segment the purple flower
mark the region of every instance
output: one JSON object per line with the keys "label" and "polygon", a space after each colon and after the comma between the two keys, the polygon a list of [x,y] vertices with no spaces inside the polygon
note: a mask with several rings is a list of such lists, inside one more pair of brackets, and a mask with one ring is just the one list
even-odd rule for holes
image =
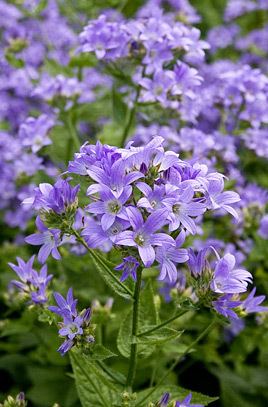
{"label": "purple flower", "polygon": [[204,407],[204,405],[198,404],[190,404],[192,398],[192,394],[190,392],[189,395],[185,397],[182,401],[176,401],[175,407]]}
{"label": "purple flower", "polygon": [[210,285],[212,291],[223,294],[232,294],[245,292],[247,289],[248,283],[252,282],[252,275],[248,271],[241,269],[235,269],[236,260],[234,256],[230,254],[226,254],[223,258],[219,259],[216,265],[213,278]]}
{"label": "purple flower", "polygon": [[143,102],[152,102],[156,101],[160,102],[163,106],[168,107],[168,93],[172,88],[175,82],[174,77],[174,73],[171,71],[165,71],[159,70],[154,73],[153,79],[147,78],[142,78],[139,80],[139,84],[143,89],[140,100]]}
{"label": "purple flower", "polygon": [[172,246],[164,244],[156,249],[156,260],[159,264],[160,270],[159,280],[164,280],[170,284],[172,284],[176,282],[178,274],[176,266],[177,263],[184,263],[189,259],[188,254],[186,249],[179,249],[184,242],[185,238],[185,233],[183,230],[178,236],[175,241],[177,246]]}
{"label": "purple flower", "polygon": [[232,191],[228,191],[222,192],[224,187],[224,182],[222,176],[221,178],[215,179],[210,180],[209,185],[207,191],[207,203],[208,209],[214,209],[212,210],[220,209],[224,209],[232,215],[238,220],[238,215],[231,205],[232,204],[240,201],[240,197],[237,193]]}
{"label": "purple flower", "polygon": [[74,341],[69,339],[68,339],[64,341],[58,349],[58,352],[62,355],[60,356],[64,356],[74,345]]}
{"label": "purple flower", "polygon": [[48,309],[53,312],[59,315],[63,318],[63,322],[59,323],[60,327],[59,331],[59,335],[63,337],[67,337],[63,343],[58,350],[62,356],[67,352],[75,345],[76,345],[78,340],[79,342],[83,341],[86,343],[94,342],[92,335],[85,334],[84,328],[86,328],[90,325],[91,312],[90,308],[87,309],[78,314],[76,307],[77,303],[77,299],[73,299],[73,292],[71,288],[68,291],[66,299],[60,294],[56,292],[54,293],[54,297],[58,305],[59,306],[49,306]]}
{"label": "purple flower", "polygon": [[194,221],[191,217],[196,217],[202,215],[206,209],[206,205],[200,202],[194,202],[193,199],[194,195],[194,191],[192,187],[188,186],[183,192],[179,190],[174,192],[174,197],[166,200],[165,204],[168,208],[170,212],[168,218],[170,220],[169,229],[170,231],[174,231],[178,229],[181,225],[192,234],[196,234],[196,226]]}
{"label": "purple flower", "polygon": [[120,23],[107,21],[106,15],[100,15],[97,20],[92,20],[89,25],[85,27],[79,38],[81,45],[79,48],[79,52],[90,52],[94,51],[98,59],[112,60],[126,56],[128,52],[127,43],[129,37],[124,29],[124,24],[123,27]]}
{"label": "purple flower", "polygon": [[104,186],[107,186],[113,193],[117,197],[121,195],[125,188],[125,194],[131,193],[130,186],[133,182],[141,178],[145,175],[138,171],[132,171],[126,174],[126,163],[121,160],[119,160],[112,164],[107,161],[107,165],[103,168],[98,167],[93,165],[87,170],[87,174],[95,181],[99,184],[93,184],[87,189],[87,194],[90,195],[100,192],[105,189]]}
{"label": "purple flower", "polygon": [[175,245],[174,241],[171,237],[164,233],[154,233],[158,230],[167,222],[166,217],[169,212],[165,209],[161,209],[156,211],[150,215],[145,222],[139,210],[133,207],[128,207],[127,212],[133,231],[125,231],[119,234],[115,242],[118,245],[137,247],[140,256],[145,266],[146,267],[150,267],[153,263],[155,259],[155,251],[153,246],[160,246],[163,244]]}
{"label": "purple flower", "polygon": [[262,237],[264,239],[268,239],[268,215],[264,215],[266,216],[263,216],[260,222],[260,226],[258,231],[258,235]]}
{"label": "purple flower", "polygon": [[21,139],[22,145],[27,147],[31,147],[33,153],[37,152],[44,146],[46,146],[52,143],[48,135],[49,130],[54,126],[55,122],[51,117],[45,114],[41,114],[38,118],[28,117],[24,123],[22,123],[19,129],[19,138]]}
{"label": "purple flower", "polygon": [[[77,316],[73,319],[70,319],[66,317],[64,317],[64,324],[60,330],[59,329],[59,334],[62,336],[67,336],[69,340],[73,340],[77,335],[82,335],[83,333],[82,325],[83,323],[83,319],[81,316]],[[51,306],[50,309],[51,311]]]}
{"label": "purple flower", "polygon": [[47,302],[47,295],[46,291],[49,283],[53,276],[51,275],[47,275],[47,266],[43,265],[39,273],[33,268],[33,265],[35,256],[32,256],[28,262],[24,262],[21,258],[17,258],[18,265],[13,264],[9,263],[10,267],[16,272],[21,281],[14,280],[13,279],[11,283],[15,286],[21,291],[29,295],[32,302],[36,304],[41,304]]}
{"label": "purple flower", "polygon": [[250,294],[248,296],[241,304],[242,309],[246,312],[246,314],[258,312],[268,312],[268,308],[267,306],[263,306],[259,305],[267,298],[263,295],[254,297],[254,296],[256,292],[256,287],[254,287]]}
{"label": "purple flower", "polygon": [[121,281],[125,281],[130,275],[132,277],[135,282],[136,280],[136,271],[140,264],[136,259],[136,258],[132,256],[127,256],[129,257],[123,258],[123,262],[119,265],[115,267],[115,270],[120,271],[122,270],[123,271],[122,275],[120,279]]}
{"label": "purple flower", "polygon": [[126,186],[117,198],[114,194],[109,188],[103,186],[100,192],[100,201],[95,202],[89,204],[86,208],[87,211],[91,213],[101,215],[101,224],[104,231],[108,230],[114,223],[118,219],[129,220],[124,205],[129,198],[132,192],[131,186]]}
{"label": "purple flower", "polygon": [[233,294],[225,294],[217,299],[217,300],[212,302],[212,304],[215,310],[220,314],[227,318],[232,320],[235,319],[239,319],[236,313],[233,309],[237,308],[241,305],[241,301],[239,300],[233,299]]}
{"label": "purple flower", "polygon": [[25,241],[30,244],[33,245],[41,246],[38,255],[38,259],[41,263],[45,263],[50,253],[54,259],[59,260],[61,257],[59,252],[57,248],[65,242],[61,237],[61,231],[57,229],[47,229],[39,217],[36,220],[36,225],[40,233],[36,233],[32,234],[25,238]]}
{"label": "purple flower", "polygon": [[68,180],[59,179],[54,185],[54,186],[48,183],[39,184],[39,187],[34,190],[35,194],[33,197],[25,199],[22,204],[32,205],[35,209],[40,210],[40,209],[48,211],[51,210],[58,214],[64,213],[71,205],[75,202],[77,194],[79,190],[80,186],[71,187]]}
{"label": "purple flower", "polygon": [[107,230],[103,230],[102,225],[98,222],[92,219],[87,219],[86,226],[83,230],[81,234],[85,239],[89,247],[101,249],[102,251],[106,252],[110,250],[115,242],[117,235],[128,228],[130,225],[129,221],[124,221],[126,220],[120,219],[116,220]]}
{"label": "purple flower", "polygon": [[188,257],[189,255],[188,264],[189,268],[192,274],[196,277],[200,276],[202,273],[205,267],[206,263],[206,256],[208,249],[209,248],[205,248],[201,250],[196,254],[194,252],[191,248],[189,249],[188,250]]}
{"label": "purple flower", "polygon": [[156,407],[167,407],[170,397],[170,394],[168,393],[164,393],[160,400],[159,401],[156,405]]}
{"label": "purple flower", "polygon": [[54,293],[54,297],[58,305],[59,306],[48,306],[49,310],[59,315],[64,318],[66,318],[69,320],[77,316],[77,312],[76,308],[77,302],[78,300],[73,298],[73,291],[71,287],[68,291],[66,299],[60,294],[56,292]]}

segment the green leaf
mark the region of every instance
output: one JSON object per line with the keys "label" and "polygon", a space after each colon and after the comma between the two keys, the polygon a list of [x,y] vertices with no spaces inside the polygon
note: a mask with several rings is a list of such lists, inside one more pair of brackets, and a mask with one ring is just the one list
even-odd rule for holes
{"label": "green leaf", "polygon": [[114,122],[117,123],[123,127],[126,120],[127,114],[128,109],[126,104],[123,102],[122,95],[118,93],[117,88],[116,90],[115,84],[112,89],[112,100],[113,116]]}
{"label": "green leaf", "polygon": [[124,284],[118,279],[114,272],[114,264],[105,259],[103,256],[90,249],[89,253],[93,261],[97,268],[99,273],[109,287],[117,294],[122,297],[126,299],[132,299],[133,294],[131,290]]}
{"label": "green leaf", "polygon": [[129,311],[126,316],[121,323],[117,339],[117,345],[118,349],[122,356],[126,357],[124,358],[129,358],[130,356],[131,339],[132,337],[131,333],[132,325],[132,311]]}
{"label": "green leaf", "polygon": [[85,353],[90,360],[105,360],[105,359],[117,356],[116,354],[112,352],[108,349],[103,346],[104,345],[99,344],[95,344],[90,350],[88,353]]}
{"label": "green leaf", "polygon": [[80,401],[83,407],[110,407],[114,403],[119,403],[122,388],[117,386],[111,382],[109,376],[98,368],[96,367],[95,363],[91,362],[86,356],[76,351],[72,351],[70,354],[71,361],[75,377],[76,385]]}
{"label": "green leaf", "polygon": [[[155,331],[146,335],[139,337],[137,337],[137,342],[139,343],[155,345],[159,345],[177,338],[184,332],[182,331],[178,331],[174,329],[166,327],[162,327]],[[153,328],[153,326],[148,326],[147,329]]]}
{"label": "green leaf", "polygon": [[170,393],[172,401],[178,400],[181,401],[191,392],[192,394],[192,404],[200,404],[205,406],[214,401],[218,399],[217,397],[212,397],[195,392],[173,385],[163,385],[159,387],[153,392],[151,396],[147,397],[146,400],[142,401],[152,390],[154,388],[150,388],[142,391],[137,394],[137,398],[136,405],[138,407],[147,407],[150,401],[156,403],[165,392]]}

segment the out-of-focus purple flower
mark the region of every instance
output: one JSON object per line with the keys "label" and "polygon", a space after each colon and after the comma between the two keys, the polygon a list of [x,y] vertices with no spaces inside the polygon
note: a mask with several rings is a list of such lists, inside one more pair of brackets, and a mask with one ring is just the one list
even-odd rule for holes
{"label": "out-of-focus purple flower", "polygon": [[168,393],[164,393],[163,395],[156,405],[156,407],[167,407],[170,397],[170,394]]}
{"label": "out-of-focus purple flower", "polygon": [[10,267],[14,270],[20,279],[20,281],[12,280],[12,285],[16,286],[20,291],[30,296],[31,301],[36,304],[42,304],[47,302],[47,295],[46,291],[49,283],[53,276],[51,275],[47,275],[47,266],[43,265],[39,273],[33,268],[33,265],[35,256],[32,256],[28,262],[24,262],[21,258],[17,258],[18,265],[13,264],[9,263]]}
{"label": "out-of-focus purple flower", "polygon": [[226,254],[225,256],[217,261],[215,269],[213,278],[210,286],[212,291],[223,294],[232,294],[245,292],[247,289],[248,283],[252,282],[252,275],[248,271],[241,269],[235,269],[235,265],[236,261],[234,256],[230,254]]}
{"label": "out-of-focus purple flower", "polygon": [[189,395],[188,395],[181,401],[176,401],[175,407],[204,407],[204,405],[198,404],[192,404],[191,402],[192,398],[192,394],[190,392]]}
{"label": "out-of-focus purple flower", "polygon": [[52,143],[48,135],[49,130],[54,126],[55,122],[52,117],[45,114],[41,114],[38,118],[28,117],[24,123],[22,123],[19,129],[19,137],[21,140],[23,146],[27,147],[31,147],[33,153],[37,152],[44,146],[46,146]]}
{"label": "out-of-focus purple flower", "polygon": [[125,281],[129,276],[132,277],[133,280],[136,281],[136,271],[140,264],[135,257],[131,256],[127,256],[129,257],[123,258],[123,262],[119,265],[115,267],[115,270],[122,271],[123,271],[122,275],[120,279],[121,281]]}
{"label": "out-of-focus purple flower", "polygon": [[227,191],[223,192],[224,186],[224,182],[222,176],[221,178],[215,179],[210,181],[207,192],[207,202],[208,208],[213,210],[220,209],[224,209],[232,215],[238,220],[238,215],[234,208],[230,205],[240,201],[240,197],[236,192],[232,191]]}
{"label": "out-of-focus purple flower", "polygon": [[82,52],[95,52],[98,59],[114,60],[122,57],[127,55],[128,51],[127,44],[129,37],[124,27],[121,23],[115,22],[109,22],[105,15],[100,15],[97,20],[92,20],[83,30],[79,37],[81,46],[80,44],[79,51]]}
{"label": "out-of-focus purple flower", "polygon": [[268,239],[268,215],[264,215],[266,216],[263,216],[260,222],[259,230],[258,231],[258,235],[262,237],[264,239]]}

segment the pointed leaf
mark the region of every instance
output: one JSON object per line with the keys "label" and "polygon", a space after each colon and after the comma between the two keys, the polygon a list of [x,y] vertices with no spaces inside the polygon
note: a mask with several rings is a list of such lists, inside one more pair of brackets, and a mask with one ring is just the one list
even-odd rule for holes
{"label": "pointed leaf", "polygon": [[126,299],[132,299],[133,294],[131,290],[124,284],[117,277],[114,272],[114,264],[108,261],[102,256],[94,251],[90,249],[89,253],[93,261],[97,268],[99,273],[109,287],[117,294],[122,297]]}
{"label": "pointed leaf", "polygon": [[97,407],[110,407],[114,403],[118,403],[120,399],[120,393],[122,392],[122,388],[117,386],[111,382],[109,376],[97,367],[96,367],[95,363],[89,361],[89,358],[74,349],[70,354],[71,361],[74,373],[76,385],[80,401],[83,407],[88,407],[92,406]]}
{"label": "pointed leaf", "polygon": [[[163,327],[158,329],[158,330],[143,336],[139,337],[137,337],[137,342],[140,343],[151,345],[159,345],[177,338],[184,332],[182,331],[178,331],[174,329],[166,327]],[[154,327],[147,327],[148,330]]]}
{"label": "pointed leaf", "polygon": [[102,345],[100,344],[95,344],[92,348],[88,353],[84,353],[88,358],[88,359],[92,361],[95,360],[105,360],[105,359],[117,356],[117,355]]}

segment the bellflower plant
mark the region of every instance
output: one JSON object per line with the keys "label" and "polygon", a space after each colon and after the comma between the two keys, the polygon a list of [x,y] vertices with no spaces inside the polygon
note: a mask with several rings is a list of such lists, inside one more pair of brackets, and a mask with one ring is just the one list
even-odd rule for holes
{"label": "bellflower plant", "polygon": [[[214,402],[215,406],[266,406],[268,402],[265,380],[267,369],[267,242],[268,74],[268,24],[266,0],[228,0],[220,2],[186,0],[102,1],[85,8],[82,2],[30,0],[12,1],[0,0],[0,180],[1,266],[0,303],[2,311],[0,330],[2,341],[0,349],[1,371],[9,378],[0,387],[4,406],[34,405],[100,407],[202,407]],[[14,365],[23,374],[18,377]]]}

